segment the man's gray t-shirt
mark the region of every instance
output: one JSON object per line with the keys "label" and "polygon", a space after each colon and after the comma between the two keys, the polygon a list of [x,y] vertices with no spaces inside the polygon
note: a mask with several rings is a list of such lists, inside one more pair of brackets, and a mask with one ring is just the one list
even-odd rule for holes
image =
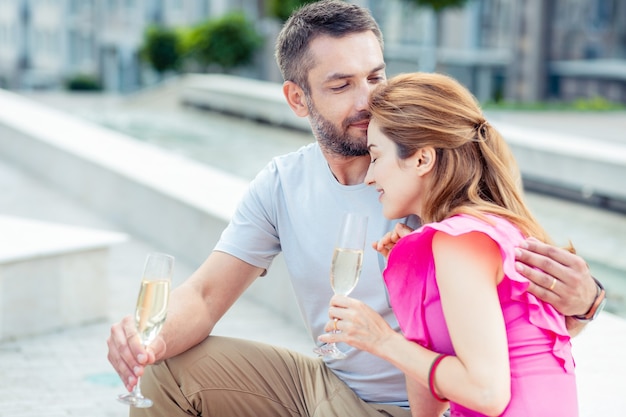
{"label": "man's gray t-shirt", "polygon": [[[394,223],[384,218],[376,189],[363,184],[348,186],[340,185],[333,175],[317,143],[312,143],[292,153],[274,158],[254,179],[214,250],[228,253],[254,266],[268,269],[274,257],[282,251],[304,321],[314,341],[323,331],[328,319],[329,301],[332,295],[329,278],[331,259],[343,212],[355,211],[369,215],[368,234],[361,277],[351,296],[364,302],[380,313],[395,330],[400,329],[388,303],[381,271],[383,259],[369,245],[392,229]],[[327,365],[365,401],[387,403],[408,406],[404,376],[399,370],[384,360],[340,343],[339,348],[348,354],[348,359],[327,361]]]}

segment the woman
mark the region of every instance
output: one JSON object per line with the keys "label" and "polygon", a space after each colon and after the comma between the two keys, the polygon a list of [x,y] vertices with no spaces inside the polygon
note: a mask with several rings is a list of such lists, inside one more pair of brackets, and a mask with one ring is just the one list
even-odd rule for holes
{"label": "woman", "polygon": [[[330,315],[339,319],[336,326],[342,333],[320,336],[323,342],[344,342],[377,355],[391,362],[405,373],[413,416],[439,415],[449,400],[451,416],[578,416],[576,384],[570,340],[563,315],[525,290],[529,282],[514,269],[514,251],[519,242],[530,236],[546,242],[550,239],[531,214],[522,198],[520,176],[511,152],[500,135],[485,119],[474,97],[455,80],[440,74],[415,73],[397,76],[375,90],[370,100],[371,120],[368,130],[368,146],[372,160],[365,181],[379,190],[384,215],[391,219],[416,214],[424,226],[399,240],[388,254],[388,264],[384,274],[390,301],[404,334],[395,333],[373,310],[357,300],[335,295],[331,302]],[[387,236],[373,246],[386,255]]]}

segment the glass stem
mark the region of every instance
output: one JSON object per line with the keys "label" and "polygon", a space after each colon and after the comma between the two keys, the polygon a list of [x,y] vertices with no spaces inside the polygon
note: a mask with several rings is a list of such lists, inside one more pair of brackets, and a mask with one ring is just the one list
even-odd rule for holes
{"label": "glass stem", "polygon": [[[339,331],[336,326],[337,326],[338,319],[336,317],[334,320],[334,327],[331,332],[332,334],[336,334],[340,332]],[[332,346],[336,346],[336,343],[334,342],[331,343]]]}
{"label": "glass stem", "polygon": [[[140,384],[141,378],[139,375],[137,378],[137,382],[133,390],[133,395],[138,398],[144,398],[142,393],[141,392]],[[146,349],[149,344],[150,343],[146,341],[140,336],[143,348]],[[144,366],[144,370],[145,372],[145,368]]]}
{"label": "glass stem", "polygon": [[143,398],[143,396],[141,392],[140,383],[141,377],[137,377],[137,382],[133,390],[133,395],[138,398]]}

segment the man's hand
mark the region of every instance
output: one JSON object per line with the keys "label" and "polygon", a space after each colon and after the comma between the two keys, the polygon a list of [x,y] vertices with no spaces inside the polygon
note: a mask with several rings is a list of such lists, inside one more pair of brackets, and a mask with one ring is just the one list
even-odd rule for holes
{"label": "man's hand", "polygon": [[378,241],[372,244],[373,249],[379,252],[386,258],[388,257],[390,251],[394,247],[398,240],[407,235],[413,231],[410,227],[402,223],[397,223],[393,230],[387,233]]}
{"label": "man's hand", "polygon": [[146,349],[142,345],[132,316],[127,316],[118,323],[114,324],[111,328],[110,334],[107,340],[108,352],[108,359],[111,364],[122,380],[128,391],[131,391],[136,384],[139,377],[143,375],[144,367],[154,363],[157,357],[161,355],[165,352],[165,342],[158,336],[152,344]]}
{"label": "man's hand", "polygon": [[591,275],[588,265],[581,257],[566,250],[549,245],[532,238],[528,238],[516,250],[516,270],[531,281],[528,291],[540,299],[550,304],[558,311],[565,316],[582,315],[586,313],[594,302],[597,292],[597,286]]}

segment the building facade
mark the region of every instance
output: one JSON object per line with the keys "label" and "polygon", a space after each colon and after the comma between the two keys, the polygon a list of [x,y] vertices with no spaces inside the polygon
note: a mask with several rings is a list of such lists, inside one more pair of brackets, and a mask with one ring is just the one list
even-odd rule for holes
{"label": "building facade", "polygon": [[[528,102],[603,97],[611,101],[626,103],[626,0],[468,0],[463,8],[446,10],[439,15],[404,0],[352,0],[369,8],[385,34],[385,55],[390,74],[417,70],[446,72],[467,85],[481,101],[505,99],[516,102]],[[241,73],[247,76],[281,82],[273,57],[273,47],[280,23],[264,17],[264,0],[1,0],[0,5],[0,88],[60,88],[67,78],[81,74],[97,77],[107,91],[131,92],[154,80],[154,75],[138,57],[146,26],[156,24],[172,27],[190,25],[212,17],[218,17],[231,10],[240,10],[257,23],[258,29],[265,37],[266,43],[254,65]]]}
{"label": "building facade", "polygon": [[[423,67],[453,75],[469,87],[481,101],[505,99],[514,102],[534,102],[550,100],[570,101],[576,99],[602,97],[614,102],[626,103],[626,2],[619,0],[469,0],[463,9],[450,9],[436,17],[430,10],[416,8],[403,1],[370,0],[369,4],[381,24],[386,37],[386,58],[391,68],[402,71],[420,69],[420,60],[433,63]],[[436,43],[434,48],[427,46]]]}
{"label": "building facade", "polygon": [[140,61],[139,53],[145,29],[153,23],[169,26],[191,25],[211,16],[219,16],[234,8],[239,8],[256,10],[256,1],[200,0],[1,0],[0,5],[0,87],[15,89],[61,89],[67,79],[81,75],[91,76],[99,80],[107,91],[130,92],[142,87],[151,74]]}
{"label": "building facade", "polygon": [[26,43],[26,23],[28,19],[26,15],[26,0],[14,0],[10,1],[0,2],[0,86],[4,88],[18,86],[20,83],[19,77],[23,68],[28,65],[27,59],[27,53],[28,47]]}

